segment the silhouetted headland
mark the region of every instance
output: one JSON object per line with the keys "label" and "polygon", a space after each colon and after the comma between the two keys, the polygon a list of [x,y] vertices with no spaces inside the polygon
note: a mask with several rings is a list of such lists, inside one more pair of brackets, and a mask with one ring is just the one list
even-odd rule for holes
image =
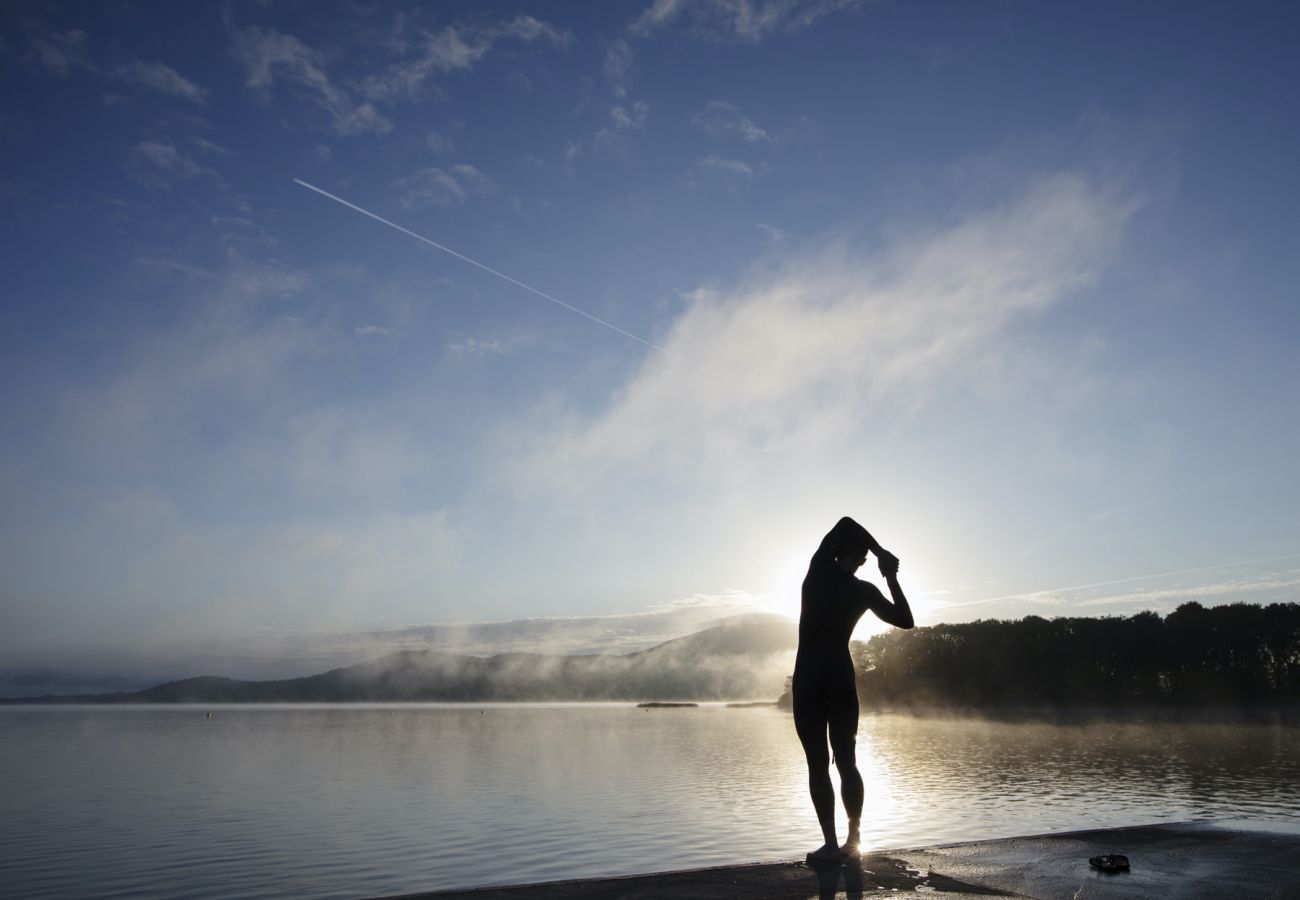
{"label": "silhouetted headland", "polygon": [[[1013,711],[1084,710],[1098,712],[1149,709],[1283,710],[1293,714],[1300,708],[1300,604],[1234,604],[1210,608],[1187,602],[1165,617],[1149,611],[1126,617],[989,620],[890,631],[852,645],[858,692],[863,708],[922,711]],[[791,703],[788,689],[781,704]]]}

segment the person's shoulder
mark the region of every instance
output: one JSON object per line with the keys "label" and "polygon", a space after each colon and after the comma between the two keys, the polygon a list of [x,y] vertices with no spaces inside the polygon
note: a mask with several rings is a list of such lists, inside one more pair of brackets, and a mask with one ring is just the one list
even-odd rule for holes
{"label": "person's shoulder", "polygon": [[868,600],[873,605],[877,603],[884,603],[886,599],[884,594],[878,586],[873,582],[857,578],[856,576],[851,576],[856,585],[858,592]]}

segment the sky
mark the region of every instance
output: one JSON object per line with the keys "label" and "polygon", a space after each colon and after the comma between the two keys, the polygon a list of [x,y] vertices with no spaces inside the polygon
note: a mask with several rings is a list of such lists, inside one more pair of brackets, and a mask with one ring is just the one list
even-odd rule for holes
{"label": "sky", "polygon": [[764,610],[797,616],[799,583],[813,548],[841,515],[853,515],[898,557],[920,624],[1030,615],[1123,615],[1182,604],[1300,600],[1299,116],[1300,15],[1292,4],[928,2],[825,0],[641,0],[597,3],[6,3],[0,15],[0,198],[4,278],[0,343],[0,655],[12,664],[266,635],[358,633],[437,624]]}

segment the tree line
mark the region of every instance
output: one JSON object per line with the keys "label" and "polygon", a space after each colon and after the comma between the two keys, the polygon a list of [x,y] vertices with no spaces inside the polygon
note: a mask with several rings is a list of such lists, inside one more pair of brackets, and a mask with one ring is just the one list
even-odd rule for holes
{"label": "tree line", "polygon": [[862,707],[977,707],[1292,706],[1300,704],[1300,603],[1279,603],[1264,606],[1240,603],[1209,608],[1190,601],[1164,617],[1150,611],[1125,617],[988,620],[890,631],[851,645]]}

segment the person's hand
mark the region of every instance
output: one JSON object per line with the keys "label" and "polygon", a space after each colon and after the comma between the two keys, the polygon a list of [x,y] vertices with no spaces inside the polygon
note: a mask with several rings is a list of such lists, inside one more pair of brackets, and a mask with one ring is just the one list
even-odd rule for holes
{"label": "person's hand", "polygon": [[887,578],[891,578],[896,576],[900,565],[900,560],[893,554],[882,548],[877,552],[878,564],[881,575]]}

